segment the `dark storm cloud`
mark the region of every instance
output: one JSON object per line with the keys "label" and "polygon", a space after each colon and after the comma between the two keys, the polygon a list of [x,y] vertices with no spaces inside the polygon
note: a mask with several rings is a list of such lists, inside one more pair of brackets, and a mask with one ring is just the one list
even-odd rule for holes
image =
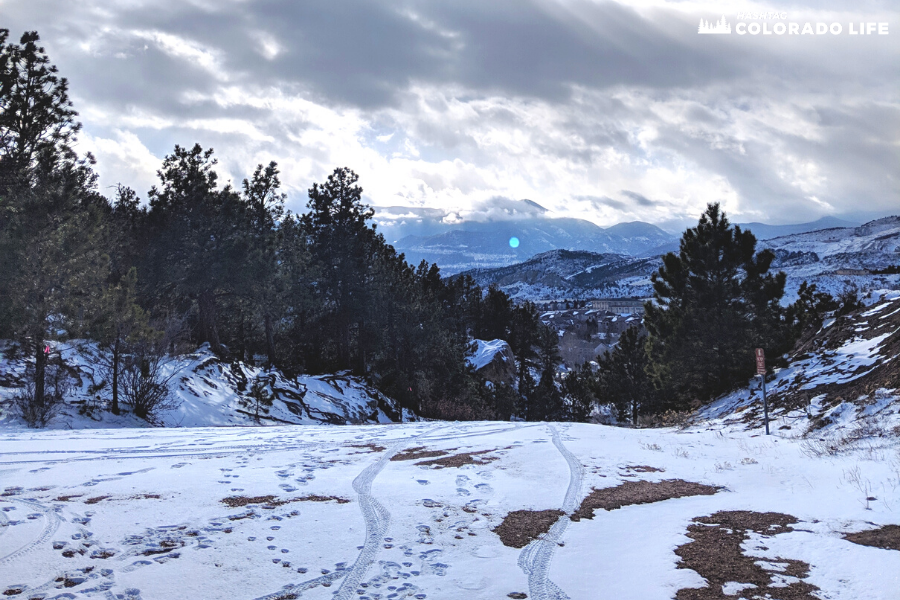
{"label": "dark storm cloud", "polygon": [[656,205],[657,203],[636,192],[631,191],[627,190],[623,190],[619,193],[629,198],[635,202],[640,206],[647,207],[651,207]]}
{"label": "dark storm cloud", "polygon": [[[189,66],[190,58],[177,65],[159,49],[156,41],[133,37],[134,31],[160,31],[195,42],[220,55],[220,75],[242,83],[290,86],[327,100],[367,108],[388,105],[413,82],[455,84],[471,89],[557,100],[568,98],[572,85],[599,88],[621,85],[660,87],[693,85],[714,80],[729,80],[749,71],[748,54],[732,47],[728,52],[711,52],[697,45],[692,37],[673,35],[694,28],[673,13],[659,13],[654,22],[617,3],[575,4],[566,9],[549,3],[512,0],[435,2],[397,1],[264,0],[257,2],[224,2],[207,7],[184,2],[155,3],[84,12],[47,0],[10,6],[12,24],[21,28],[41,28],[48,43],[61,50],[57,30],[69,45],[91,39],[94,45],[91,64],[67,65],[71,77],[104,83],[90,89],[95,100],[128,103],[141,101],[170,110],[180,91],[209,89],[216,74]],[[270,59],[259,48],[267,39],[281,50]]]}
{"label": "dark storm cloud", "polygon": [[[676,3],[637,10],[616,2],[532,0],[269,0],[117,1],[0,0],[3,22],[15,38],[24,30],[37,29],[61,73],[70,79],[72,94],[86,121],[85,134],[116,141],[107,154],[152,174],[142,150],[161,158],[176,143],[214,145],[232,173],[242,173],[260,153],[293,160],[296,170],[307,169],[291,183],[301,193],[348,149],[371,151],[385,161],[371,160],[373,172],[393,161],[413,163],[385,203],[422,203],[439,194],[463,203],[442,210],[472,220],[527,217],[532,209],[507,198],[532,197],[560,211],[570,199],[585,201],[607,220],[640,208],[659,219],[677,219],[718,194],[737,196],[734,206],[753,213],[753,220],[803,220],[847,210],[861,203],[888,211],[899,205],[900,121],[896,83],[900,78],[895,4],[884,1],[856,5],[835,0],[828,7],[867,20],[893,19],[891,36],[787,38],[696,35],[697,19],[717,17],[716,12],[687,13]],[[812,0],[789,4],[773,1],[793,18],[817,20],[823,4]],[[657,182],[676,172],[669,180],[685,187],[671,192]],[[350,156],[363,163],[371,157],[359,150]],[[299,99],[323,110],[295,108]],[[711,193],[703,178],[719,182]],[[302,137],[318,127],[323,135]]]}

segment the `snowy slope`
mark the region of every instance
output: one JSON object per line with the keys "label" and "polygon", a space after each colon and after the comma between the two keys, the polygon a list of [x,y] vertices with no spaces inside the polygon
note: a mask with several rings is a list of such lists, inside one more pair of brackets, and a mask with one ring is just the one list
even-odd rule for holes
{"label": "snowy slope", "polygon": [[[900,551],[860,545],[843,536],[897,523],[900,509],[900,459],[896,446],[883,441],[880,461],[858,451],[825,459],[807,453],[802,443],[779,434],[768,438],[731,430],[635,430],[583,424],[501,423],[423,423],[343,427],[28,431],[0,432],[0,592],[19,598],[166,600],[179,598],[218,599],[458,600],[483,598],[669,600],[680,590],[710,586],[703,598],[768,583],[771,592],[805,585],[813,594],[789,597],[840,600],[896,600],[900,583]],[[596,489],[610,491],[656,485],[669,479],[711,486],[709,494],[626,500],[622,508],[591,510],[593,518],[568,518]],[[546,533],[521,547],[506,545],[496,530],[512,511],[553,511]],[[702,525],[700,531],[747,538],[742,544],[690,547],[700,519],[705,523],[749,516],[789,523],[748,531]],[[416,452],[453,459],[467,452],[472,460],[440,464],[407,458]],[[697,571],[725,570],[721,580],[705,578]],[[750,561],[742,573],[727,568],[740,560]]]}
{"label": "snowy slope", "polygon": [[[866,307],[842,318],[826,320],[819,331],[801,342],[785,368],[777,369],[767,382],[767,394],[775,427],[792,435],[829,439],[836,452],[840,446],[882,435],[900,436],[900,309],[900,291],[886,290],[870,294],[866,299]],[[759,428],[763,416],[759,384],[756,380],[748,387],[726,396],[701,411],[697,419]]]}
{"label": "snowy slope", "polygon": [[[887,217],[856,227],[834,228],[788,235],[758,242],[758,249],[770,248],[776,256],[771,270],[785,272],[787,276],[785,303],[794,302],[799,285],[804,281],[817,284],[818,289],[836,296],[849,286],[854,286],[864,293],[873,290],[900,287],[900,275],[879,275],[872,272],[900,264],[900,217]],[[647,297],[652,293],[650,277],[662,264],[659,256],[639,258],[617,254],[600,254],[589,252],[553,251],[535,256],[524,262],[491,269],[473,269],[465,272],[483,286],[495,284],[516,300],[538,300],[584,298]]]}
{"label": "snowy slope", "polygon": [[[288,378],[276,370],[270,372],[244,363],[224,363],[204,347],[194,353],[168,359],[163,366],[164,375],[169,378],[170,399],[178,406],[160,413],[156,424],[171,427],[228,426],[257,424],[252,410],[240,401],[246,398],[252,381],[259,376],[271,377],[267,390],[275,396],[271,409],[261,415],[260,424],[292,423],[297,424],[334,423],[384,423],[399,420],[400,412],[394,401],[354,377],[326,375]],[[85,342],[51,344],[54,356],[58,354],[66,366],[73,386],[60,413],[49,423],[48,428],[147,427],[148,423],[130,414],[116,416],[104,409],[109,399],[108,386],[101,386],[104,376],[96,344]],[[26,360],[3,358],[2,352],[9,354],[10,345],[6,343],[0,351],[0,428],[25,426],[12,410],[9,399],[24,387]]]}

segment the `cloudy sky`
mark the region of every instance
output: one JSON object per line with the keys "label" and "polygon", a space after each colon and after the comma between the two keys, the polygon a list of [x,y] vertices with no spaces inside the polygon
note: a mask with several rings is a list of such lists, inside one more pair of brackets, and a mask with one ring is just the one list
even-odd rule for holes
{"label": "cloudy sky", "polygon": [[[52,60],[70,81],[71,94],[84,126],[80,147],[96,154],[103,189],[122,183],[146,196],[161,160],[176,144],[215,147],[222,177],[237,184],[260,162],[278,161],[293,210],[303,210],[307,188],[341,165],[357,171],[368,202],[377,207],[410,207],[449,221],[486,218],[527,197],[548,209],[551,215],[585,218],[603,226],[639,219],[674,228],[695,220],[707,202],[721,201],[734,221],[802,222],[828,215],[862,218],[900,213],[900,14],[896,0],[768,2],[533,0],[0,0],[0,22],[16,39],[25,30],[38,30]],[[840,35],[698,35],[699,20],[752,24],[754,13],[779,13],[785,23],[841,24]],[[887,23],[888,35],[849,35],[861,22]]]}

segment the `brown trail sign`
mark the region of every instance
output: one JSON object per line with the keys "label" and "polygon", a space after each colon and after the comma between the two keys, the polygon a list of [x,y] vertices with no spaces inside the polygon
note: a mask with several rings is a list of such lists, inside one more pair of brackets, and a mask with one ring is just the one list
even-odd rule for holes
{"label": "brown trail sign", "polygon": [[757,373],[761,378],[761,386],[763,402],[766,435],[770,435],[765,385],[765,376],[766,370],[764,350],[761,348],[756,348],[755,351]]}

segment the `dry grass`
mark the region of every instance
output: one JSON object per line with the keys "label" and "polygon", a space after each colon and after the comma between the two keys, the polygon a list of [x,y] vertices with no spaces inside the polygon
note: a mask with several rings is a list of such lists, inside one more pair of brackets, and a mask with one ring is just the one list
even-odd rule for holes
{"label": "dry grass", "polygon": [[614,510],[628,505],[652,503],[675,498],[703,495],[713,495],[722,488],[676,479],[657,482],[639,481],[627,481],[616,487],[598,489],[594,488],[571,517],[572,521],[578,521],[583,518],[591,520],[595,509]]}
{"label": "dry grass", "polygon": [[900,525],[886,525],[877,529],[845,534],[843,538],[857,544],[879,548],[886,549],[896,550],[900,551]]}
{"label": "dry grass", "polygon": [[[791,531],[788,525],[798,522],[795,517],[780,513],[759,513],[751,511],[721,511],[709,516],[694,519],[694,523],[688,527],[687,536],[694,541],[679,547],[674,552],[682,559],[677,568],[693,569],[709,583],[704,588],[683,588],[676,593],[676,600],[714,600],[764,598],[776,600],[818,600],[813,594],[819,588],[804,581],[809,573],[810,566],[802,561],[782,558],[762,559],[742,554],[742,545],[748,538],[749,531],[768,537]],[[723,585],[729,582],[749,584],[746,588],[731,595],[724,595]],[[773,579],[773,575],[785,575],[797,580],[786,583]],[[779,565],[777,570],[766,570],[759,562]]]}
{"label": "dry grass", "polygon": [[502,543],[506,546],[514,548],[522,548],[532,541],[548,531],[552,526],[564,513],[560,510],[553,509],[540,511],[521,510],[511,512],[506,516],[501,524],[492,530],[499,536]]}

